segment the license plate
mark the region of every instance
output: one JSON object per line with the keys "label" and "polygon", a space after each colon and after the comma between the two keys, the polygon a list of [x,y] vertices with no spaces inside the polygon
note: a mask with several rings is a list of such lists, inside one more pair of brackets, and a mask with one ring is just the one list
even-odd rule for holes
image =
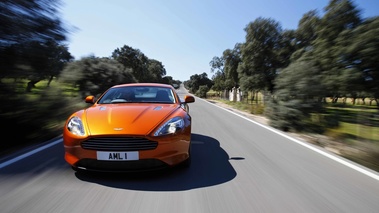
{"label": "license plate", "polygon": [[97,159],[99,160],[118,161],[137,160],[139,160],[139,155],[138,151],[128,152],[111,152],[97,151]]}

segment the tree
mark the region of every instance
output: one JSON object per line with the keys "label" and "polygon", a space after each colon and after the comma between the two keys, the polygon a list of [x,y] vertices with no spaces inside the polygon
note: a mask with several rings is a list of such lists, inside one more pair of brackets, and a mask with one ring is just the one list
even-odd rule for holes
{"label": "tree", "polygon": [[23,46],[27,46],[34,43],[45,44],[50,41],[63,42],[66,38],[67,31],[63,28],[60,20],[57,16],[57,9],[60,4],[60,0],[54,0],[50,1],[46,0],[21,0],[19,1],[5,0],[0,3],[1,14],[0,12],[0,57],[8,60],[3,60],[0,65],[2,74],[1,75],[2,77],[11,75],[15,77],[14,70],[16,63],[25,63],[22,61],[23,51]]}
{"label": "tree", "polygon": [[61,71],[64,64],[72,58],[67,49],[63,43],[65,41],[67,31],[63,26],[59,18],[57,10],[60,5],[60,0],[21,0],[17,1],[5,0],[0,3],[1,14],[0,12],[0,56],[3,60],[0,63],[0,69],[1,71],[0,78],[8,77],[26,79],[30,80],[26,89],[28,92],[39,80],[49,79],[49,83]]}
{"label": "tree", "polygon": [[376,100],[379,98],[379,63],[378,59],[379,47],[379,40],[378,36],[379,30],[379,17],[374,17],[366,20],[361,24],[355,28],[346,30],[340,35],[337,41],[340,48],[339,50],[340,60],[344,68],[344,69],[341,75],[341,83],[345,84],[344,90],[351,94],[354,94],[362,92],[368,94]]}
{"label": "tree", "polygon": [[220,72],[224,73],[224,61],[225,61],[223,57],[219,57],[215,56],[216,57],[213,57],[209,64],[211,67],[211,72]]}
{"label": "tree", "polygon": [[296,31],[294,30],[285,30],[281,32],[281,33],[276,52],[278,58],[277,61],[278,67],[277,71],[288,66],[291,62],[291,55],[295,52],[297,48],[296,44],[297,40],[296,35]]}
{"label": "tree", "polygon": [[148,59],[148,69],[147,67],[150,77],[151,75],[150,82],[164,83],[163,82],[163,78],[166,74],[166,71],[163,64],[159,61],[154,59]]}
{"label": "tree", "polygon": [[345,68],[340,59],[341,53],[339,50],[344,47],[338,45],[338,40],[342,32],[356,28],[361,22],[359,15],[359,11],[351,1],[347,0],[331,0],[325,8],[325,14],[320,20],[316,33],[317,38],[312,42],[314,49],[313,54],[322,70],[324,79],[323,82],[326,86],[331,94],[335,97],[334,101],[336,101],[343,91],[341,82],[339,80],[341,73]]}
{"label": "tree", "polygon": [[320,20],[317,10],[311,10],[303,15],[303,16],[299,22],[298,27],[296,30],[296,33],[297,45],[299,48],[303,48],[311,46],[313,41],[316,39],[317,33],[316,33]]}
{"label": "tree", "polygon": [[66,39],[65,35],[67,32],[63,27],[59,18],[57,10],[61,4],[60,0],[20,0],[16,1],[12,0],[2,0],[0,4],[1,11],[0,16],[1,23],[0,28],[0,49],[15,44],[19,44],[28,43],[32,41],[36,41],[41,43],[45,43],[48,41],[53,40],[58,42]]}
{"label": "tree", "polygon": [[49,62],[46,77],[48,77],[48,87],[55,76],[56,77],[57,77],[63,69],[67,63],[73,60],[74,60],[74,58],[68,50],[68,47],[65,45],[60,45],[56,43],[53,41],[50,42],[52,43],[48,43],[48,50],[50,54],[48,56],[48,60]]}
{"label": "tree", "polygon": [[215,91],[220,92],[224,90],[225,90],[226,86],[225,85],[225,78],[224,74],[219,71],[217,71],[212,77],[212,79],[213,85],[211,89]]}
{"label": "tree", "polygon": [[211,68],[211,72],[216,72],[214,78],[218,82],[214,82],[213,88],[217,91],[221,91],[226,89],[229,90],[234,87],[239,87],[238,68],[241,61],[241,57],[240,48],[241,44],[237,43],[233,50],[227,48],[223,53],[222,57],[215,57],[211,60],[210,64]]}
{"label": "tree", "polygon": [[295,32],[296,36],[295,52],[291,55],[291,61],[295,61],[302,57],[304,53],[305,54],[309,54],[310,51],[313,50],[313,43],[316,38],[317,34],[318,24],[319,26],[320,19],[318,15],[317,10],[311,10],[303,15],[303,16],[299,22],[298,27]]}
{"label": "tree", "polygon": [[112,86],[117,84],[128,83],[132,83],[136,82],[136,81],[132,74],[130,69],[125,68],[122,64],[113,59],[107,58],[87,57],[80,60],[69,63],[60,76],[60,82],[68,83],[79,89],[82,99],[88,95],[99,95],[107,89]]}
{"label": "tree", "polygon": [[241,44],[237,43],[234,48],[233,50],[229,49],[225,50],[223,53],[224,64],[225,76],[226,80],[225,84],[227,87],[227,89],[230,89],[234,87],[239,87],[239,82],[238,67],[241,62]]}
{"label": "tree", "polygon": [[29,81],[27,85],[26,91],[29,93],[35,84],[42,80],[48,79],[48,87],[55,76],[56,78],[63,69],[63,68],[69,61],[73,60],[73,56],[68,52],[68,47],[64,45],[60,45],[54,41],[50,40],[43,44],[38,42],[32,42],[28,45],[25,45],[23,51],[23,55],[22,55],[24,66],[30,67],[30,69],[25,71],[26,77]]}
{"label": "tree", "polygon": [[279,23],[269,18],[268,19],[262,18],[257,18],[255,21],[248,24],[245,29],[246,33],[246,41],[241,46],[241,56],[242,61],[238,69],[240,80],[240,85],[244,91],[259,90],[266,90],[272,92],[274,88],[273,82],[277,73],[277,69],[281,67],[280,61],[278,57],[278,52],[282,29]]}
{"label": "tree", "polygon": [[200,86],[207,86],[207,88],[211,88],[213,85],[213,84],[212,80],[210,80],[205,72],[199,75],[197,74],[190,76],[190,80],[184,82],[185,86],[189,89],[191,93],[195,93],[199,90]]}
{"label": "tree", "polygon": [[224,58],[215,56],[210,62],[209,64],[211,67],[211,72],[214,73],[215,73],[212,77],[213,84],[212,89],[219,92],[225,90],[226,88],[225,81],[226,79],[224,67]]}
{"label": "tree", "polygon": [[148,57],[143,54],[139,49],[135,49],[129,46],[125,45],[123,47],[115,49],[112,54],[112,58],[123,64],[125,68],[130,68],[132,71],[133,75],[139,83],[140,82],[149,82],[152,77],[151,76],[148,69],[149,64],[149,60]]}

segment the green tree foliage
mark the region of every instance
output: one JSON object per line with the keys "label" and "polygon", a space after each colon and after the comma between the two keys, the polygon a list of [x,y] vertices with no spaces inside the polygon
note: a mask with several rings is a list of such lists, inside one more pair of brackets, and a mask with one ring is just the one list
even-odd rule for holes
{"label": "green tree foliage", "polygon": [[322,101],[324,90],[319,69],[313,61],[303,59],[295,62],[281,71],[275,81],[275,92],[271,101],[266,110],[266,115],[270,118],[272,126],[285,130],[293,130],[300,131],[314,129],[311,120],[310,121],[312,113],[322,112]]}
{"label": "green tree foliage", "polygon": [[210,90],[207,85],[201,85],[200,87],[199,85],[199,89],[196,91],[196,95],[201,98],[205,98],[208,96],[206,95],[209,90]]}
{"label": "green tree foliage", "polygon": [[22,47],[23,53],[21,63],[28,69],[24,70],[25,72],[25,76],[20,76],[28,79],[29,81],[26,88],[27,93],[31,91],[31,90],[39,81],[48,79],[48,85],[50,84],[54,77],[57,77],[63,69],[66,64],[74,58],[71,55],[68,51],[68,47],[64,45],[60,45],[54,41],[50,40],[43,44],[38,42],[32,42]]}
{"label": "green tree foliage", "polygon": [[149,82],[163,83],[164,81],[163,76],[167,75],[166,74],[166,71],[163,64],[159,61],[154,59],[148,59],[148,71],[151,76],[149,80],[151,81]]}
{"label": "green tree foliage", "polygon": [[272,19],[268,18],[257,18],[255,21],[248,24],[245,29],[246,33],[246,41],[241,46],[241,55],[242,61],[238,69],[241,87],[244,91],[259,90],[267,90],[271,92],[273,91],[274,86],[273,82],[276,76],[278,68],[282,67],[278,55],[278,51],[280,48],[279,44],[282,31],[280,24]]}
{"label": "green tree foliage", "polygon": [[223,73],[219,71],[217,71],[212,77],[213,86],[212,87],[213,90],[219,92],[225,90],[227,87],[225,83],[225,77],[224,73]]}
{"label": "green tree foliage", "polygon": [[339,38],[340,54],[340,59],[345,71],[341,76],[344,90],[353,96],[355,93],[364,92],[368,96],[377,99],[379,98],[379,62],[378,58],[379,50],[379,17],[374,17],[366,20],[360,25],[353,29],[345,30]]}
{"label": "green tree foliage", "polygon": [[179,88],[182,83],[180,80],[175,80],[171,77],[173,76],[164,76],[161,80],[160,82],[165,84],[169,84],[173,86],[175,87],[173,88]]}
{"label": "green tree foliage", "polygon": [[224,73],[224,65],[225,61],[223,57],[219,57],[215,56],[216,57],[213,57],[209,64],[211,67],[211,72],[220,72]]}
{"label": "green tree foliage", "polygon": [[122,64],[126,68],[130,68],[132,71],[133,75],[139,83],[140,82],[149,82],[151,78],[151,76],[148,69],[149,64],[149,60],[148,57],[143,54],[139,49],[135,49],[129,46],[125,45],[123,47],[115,49],[112,54],[112,58],[116,60]]}
{"label": "green tree foliage", "polygon": [[305,54],[309,54],[309,52],[314,49],[313,48],[312,44],[317,37],[317,34],[316,34],[320,20],[319,16],[318,15],[317,10],[311,10],[303,15],[303,16],[299,22],[298,27],[295,32],[295,42],[296,42],[295,46],[295,50],[291,56],[290,60],[295,61],[302,57]]}
{"label": "green tree foliage", "polygon": [[277,49],[278,63],[278,70],[282,69],[286,67],[292,62],[291,60],[291,56],[297,49],[298,48],[296,42],[296,31],[294,30],[286,30],[281,32],[281,37],[278,44],[279,48]]}
{"label": "green tree foliage", "polygon": [[212,89],[216,91],[222,91],[226,89],[227,87],[227,85],[225,83],[226,78],[225,74],[224,65],[224,58],[215,56],[216,57],[213,57],[209,64],[211,67],[211,72],[215,74],[212,77],[213,84]]}
{"label": "green tree foliage", "polygon": [[0,16],[1,23],[0,30],[0,49],[10,45],[17,44],[27,43],[34,41],[45,43],[50,40],[59,41],[64,41],[66,31],[62,26],[61,22],[58,16],[57,10],[60,5],[60,0],[2,0],[0,4],[1,11]]}
{"label": "green tree foliage", "polygon": [[166,73],[166,69],[165,69],[163,64],[159,61],[154,59],[150,59],[138,49],[135,49],[129,46],[125,45],[123,47],[115,49],[112,54],[112,58],[116,60],[120,63],[123,64],[126,69],[131,69],[133,75],[138,82],[151,82],[173,84],[172,79],[168,78],[165,78]]}
{"label": "green tree foliage", "polygon": [[46,75],[48,69],[51,68],[49,60],[56,57],[50,52],[51,48],[58,47],[61,42],[65,41],[67,31],[63,26],[58,16],[57,9],[60,5],[60,0],[23,0],[15,1],[9,0],[0,1],[0,23],[0,58],[2,58],[0,65],[0,78],[8,77],[17,78],[29,78],[29,76],[40,78],[39,73],[46,73],[41,76],[51,76],[52,73]]}
{"label": "green tree foliage", "polygon": [[213,86],[213,84],[212,80],[210,80],[205,72],[199,75],[197,74],[190,76],[190,80],[184,82],[184,84],[190,91],[190,92],[195,94],[198,90],[199,90],[200,86],[207,86],[208,90]]}
{"label": "green tree foliage", "polygon": [[316,35],[317,30],[320,20],[317,10],[311,10],[303,15],[298,24],[298,28],[296,30],[296,34],[297,46],[300,48],[309,47],[316,38],[317,33]]}
{"label": "green tree foliage", "polygon": [[[325,9],[325,14],[320,20],[316,33],[317,37],[313,43],[314,51],[312,53],[317,61],[323,72],[323,82],[327,87],[332,96],[334,96],[336,101],[339,96],[344,93],[340,79],[341,74],[346,67],[340,60],[341,50],[344,46],[340,46],[338,41],[341,40],[341,37],[346,38],[343,34],[346,30],[351,30],[357,27],[361,22],[359,15],[359,11],[351,1],[347,0],[331,0]],[[350,38],[349,42],[353,42]]]}
{"label": "green tree foliage", "polygon": [[125,68],[122,64],[117,61],[113,59],[108,58],[86,57],[68,64],[66,68],[62,72],[60,77],[60,81],[68,84],[76,88],[80,91],[82,98],[86,97],[88,95],[99,95],[107,89],[112,86],[117,84],[128,83],[132,83],[136,81],[130,69]]}
{"label": "green tree foliage", "polygon": [[230,89],[234,87],[239,87],[239,82],[238,67],[241,62],[241,44],[237,43],[234,48],[233,50],[229,49],[225,50],[223,53],[224,65],[224,69],[226,80],[225,84],[227,87],[227,89]]}
{"label": "green tree foliage", "polygon": [[212,72],[216,72],[213,78],[214,84],[212,88],[216,91],[222,91],[226,89],[229,90],[234,87],[239,87],[238,67],[241,61],[241,57],[240,48],[241,44],[237,43],[233,50],[227,48],[223,53],[222,57],[215,57],[211,60],[210,64]]}

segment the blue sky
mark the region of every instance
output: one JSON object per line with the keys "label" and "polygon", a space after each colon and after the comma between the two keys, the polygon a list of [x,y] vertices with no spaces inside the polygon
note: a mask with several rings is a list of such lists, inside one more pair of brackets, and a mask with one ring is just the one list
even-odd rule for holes
{"label": "blue sky", "polygon": [[[77,29],[71,31],[68,37],[68,45],[70,53],[77,59],[90,55],[94,55],[98,57],[109,57],[115,49],[126,45],[139,50],[149,58],[161,61],[165,68],[168,76],[172,76],[176,80],[184,81],[189,79],[191,75],[206,73],[210,79],[213,75],[210,70],[209,63],[214,56],[221,56],[223,51],[227,49],[233,49],[235,44],[244,42],[246,33],[244,29],[248,23],[253,22],[257,17],[271,18],[279,22],[283,29],[296,29],[299,21],[306,12],[315,9],[322,13],[324,7],[328,5],[330,0],[191,0],[62,0],[61,15],[66,24]],[[355,4],[362,12],[362,18],[379,16],[379,0],[355,0]]]}

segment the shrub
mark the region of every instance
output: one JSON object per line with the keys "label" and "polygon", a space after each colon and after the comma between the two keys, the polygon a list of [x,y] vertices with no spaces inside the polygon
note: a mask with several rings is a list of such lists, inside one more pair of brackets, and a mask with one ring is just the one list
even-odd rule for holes
{"label": "shrub", "polygon": [[197,90],[195,94],[201,98],[205,98],[207,97],[207,93],[209,90],[208,86],[204,85],[201,85],[198,90]]}

